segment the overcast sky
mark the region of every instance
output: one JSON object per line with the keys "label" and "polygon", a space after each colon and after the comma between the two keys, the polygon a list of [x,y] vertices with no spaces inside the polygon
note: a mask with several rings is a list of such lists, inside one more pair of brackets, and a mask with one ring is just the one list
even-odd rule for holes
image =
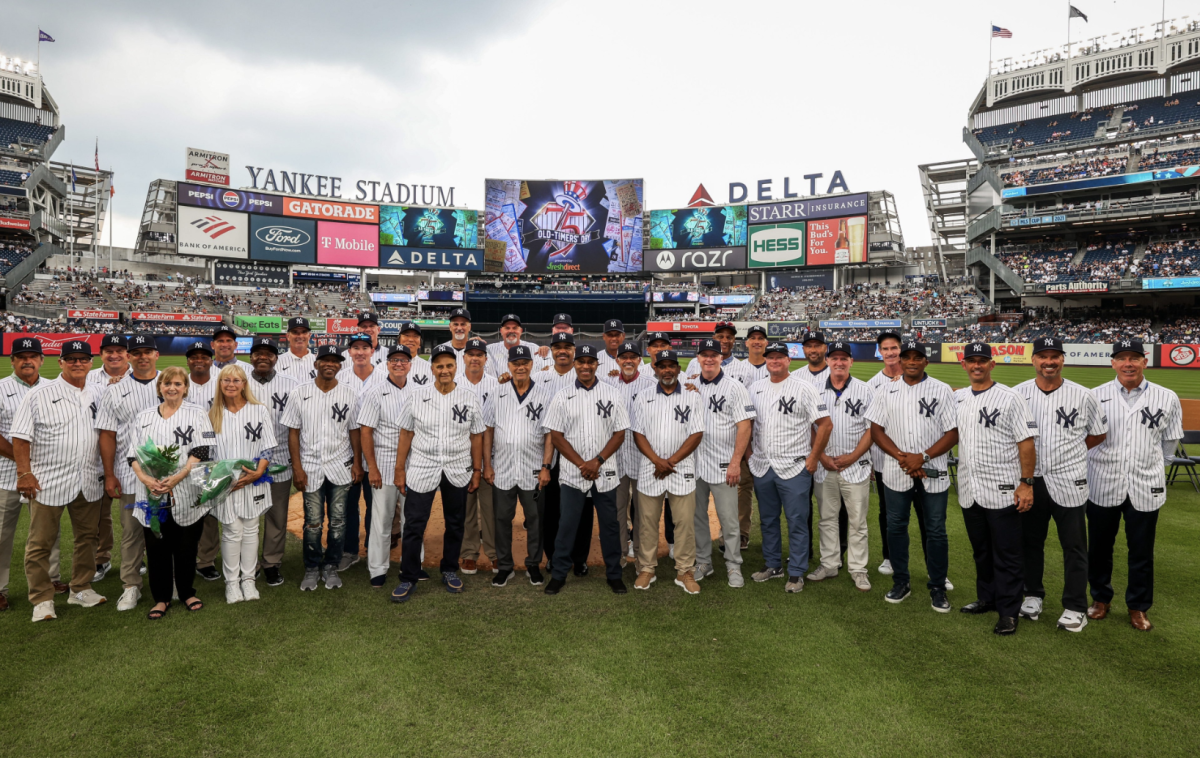
{"label": "overcast sky", "polygon": [[[352,197],[356,179],[454,186],[456,204],[482,208],[484,178],[644,178],[650,208],[680,207],[703,182],[717,203],[727,202],[730,182],[753,183],[771,178],[778,197],[788,176],[794,192],[804,174],[824,173],[817,190],[838,169],[852,191],[887,190],[895,193],[908,245],[929,244],[916,165],[970,156],[960,137],[967,110],[986,75],[991,22],[1013,30],[1013,40],[995,40],[996,60],[1066,42],[1066,2],[1018,0],[995,4],[959,0],[810,2],[610,0],[606,2],[328,2],[212,4],[112,1],[9,4],[0,31],[0,53],[34,59],[38,25],[57,40],[42,45],[42,70],[69,134],[54,159],[90,165],[97,137],[102,167],[116,170],[115,245],[132,247],[148,184],[154,178],[181,179],[186,146],[230,153],[234,187],[249,183],[245,164],[343,177],[343,197]],[[1074,0],[1091,20],[1071,22],[1074,41],[1158,22],[1160,2]],[[1199,5],[1167,0],[1167,18],[1200,13]]]}

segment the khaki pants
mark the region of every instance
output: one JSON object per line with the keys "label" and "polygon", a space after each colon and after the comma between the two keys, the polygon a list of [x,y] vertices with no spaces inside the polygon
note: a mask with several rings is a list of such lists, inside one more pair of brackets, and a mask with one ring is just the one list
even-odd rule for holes
{"label": "khaki pants", "polygon": [[31,520],[24,564],[29,589],[28,596],[32,605],[53,600],[54,590],[50,573],[50,553],[59,536],[62,514],[65,509],[71,518],[74,540],[74,546],[70,587],[72,593],[81,592],[91,588],[91,579],[95,572],[95,554],[98,542],[98,527],[101,504],[108,500],[107,495],[94,502],[85,501],[82,493],[66,506],[46,506],[34,501],[31,505]]}
{"label": "khaki pants", "polygon": [[288,513],[288,508],[291,490],[291,480],[281,482],[274,482],[270,485],[272,502],[271,508],[263,515],[263,530],[262,549],[260,565],[265,568],[277,567],[281,565],[286,545]]}
{"label": "khaki pants", "polygon": [[[120,547],[121,555],[120,577],[125,588],[136,587],[140,589],[144,583],[140,572],[145,552],[145,540],[143,527],[130,507],[137,497],[132,494],[123,494],[119,499],[119,518],[122,529],[122,534]],[[101,500],[102,504],[109,502],[108,496],[104,495]],[[101,511],[110,510],[102,506]]]}
{"label": "khaki pants", "polygon": [[630,511],[631,499],[636,496],[637,480],[623,475],[617,489],[616,502],[618,526],[622,558],[627,554],[629,540],[633,541],[636,557],[636,546],[638,542],[638,530],[636,521],[630,522]]}
{"label": "khaki pants", "polygon": [[220,548],[220,540],[219,521],[210,513],[203,518],[204,528],[198,545],[197,562],[197,568],[213,567]]}
{"label": "khaki pants", "polygon": [[482,551],[495,566],[497,559],[495,544],[495,526],[493,500],[493,486],[481,480],[479,489],[475,492],[466,494],[465,526],[460,557],[464,560],[478,560]]}
{"label": "khaki pants", "polygon": [[747,461],[748,454],[741,463],[740,478],[738,488],[738,518],[740,535],[748,537],[751,532],[753,481],[753,477]]}
{"label": "khaki pants", "polygon": [[870,484],[869,479],[859,483],[846,483],[839,472],[828,471],[823,482],[814,485],[818,498],[820,517],[818,528],[820,539],[821,565],[827,569],[840,568],[840,542],[838,520],[843,501],[847,512],[847,562],[850,573],[867,571],[868,547],[867,516]]}
{"label": "khaki pants", "polygon": [[695,492],[684,495],[669,493],[652,497],[638,490],[637,514],[639,538],[636,550],[638,573],[654,573],[658,559],[659,524],[662,518],[664,500],[669,494],[675,533],[675,567],[678,575],[694,570],[696,553],[695,528],[694,524],[696,507]]}
{"label": "khaki pants", "polygon": [[[0,490],[0,595],[8,596],[11,562],[17,524],[19,520],[22,506],[19,492]],[[60,562],[59,539],[56,539],[51,549],[49,567],[52,582],[60,581]]]}

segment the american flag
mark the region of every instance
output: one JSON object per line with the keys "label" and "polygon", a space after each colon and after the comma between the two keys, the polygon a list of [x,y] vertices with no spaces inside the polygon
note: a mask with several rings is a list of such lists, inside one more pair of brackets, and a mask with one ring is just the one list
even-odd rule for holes
{"label": "american flag", "polygon": [[992,28],[992,38],[1012,38],[1012,32],[1008,29],[993,25]]}

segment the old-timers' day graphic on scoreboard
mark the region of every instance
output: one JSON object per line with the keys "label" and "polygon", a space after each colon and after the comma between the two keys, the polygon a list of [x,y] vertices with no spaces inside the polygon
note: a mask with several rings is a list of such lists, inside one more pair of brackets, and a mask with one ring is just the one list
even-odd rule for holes
{"label": "old-timers' day graphic on scoreboard", "polygon": [[652,249],[707,248],[742,246],[746,245],[747,224],[746,205],[735,206],[686,208],[677,210],[655,210],[650,212],[650,227],[648,248]]}
{"label": "old-timers' day graphic on scoreboard", "polygon": [[473,210],[384,205],[380,209],[380,243],[384,245],[443,248],[472,249],[478,247],[477,211]]}

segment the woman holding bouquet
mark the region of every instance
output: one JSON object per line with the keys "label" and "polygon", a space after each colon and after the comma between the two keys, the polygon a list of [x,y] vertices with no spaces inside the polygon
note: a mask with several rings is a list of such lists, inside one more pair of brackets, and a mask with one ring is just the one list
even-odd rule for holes
{"label": "woman holding bouquet", "polygon": [[[162,401],[159,406],[140,412],[135,422],[136,433],[126,456],[139,482],[134,503],[134,514],[144,528],[150,590],[155,604],[147,616],[152,620],[161,619],[170,606],[173,587],[189,611],[199,610],[204,605],[196,596],[193,584],[198,543],[203,529],[202,518],[209,510],[196,507],[200,488],[188,477],[193,466],[209,459],[209,446],[214,440],[208,416],[196,406],[184,403],[188,393],[187,372],[180,367],[170,367],[159,373],[156,390]],[[151,452],[144,470],[138,454]]]}
{"label": "woman holding bouquet", "polygon": [[214,513],[223,526],[221,551],[226,582],[226,599],[229,604],[260,599],[254,580],[257,561],[259,519],[272,505],[270,487],[265,485],[250,486],[267,473],[269,462],[266,455],[276,446],[274,422],[268,409],[257,400],[250,389],[247,375],[239,364],[222,368],[217,378],[217,390],[209,415],[216,441],[214,460],[234,459],[257,460],[256,468],[243,467],[242,476],[234,483],[226,497],[216,507]]}

